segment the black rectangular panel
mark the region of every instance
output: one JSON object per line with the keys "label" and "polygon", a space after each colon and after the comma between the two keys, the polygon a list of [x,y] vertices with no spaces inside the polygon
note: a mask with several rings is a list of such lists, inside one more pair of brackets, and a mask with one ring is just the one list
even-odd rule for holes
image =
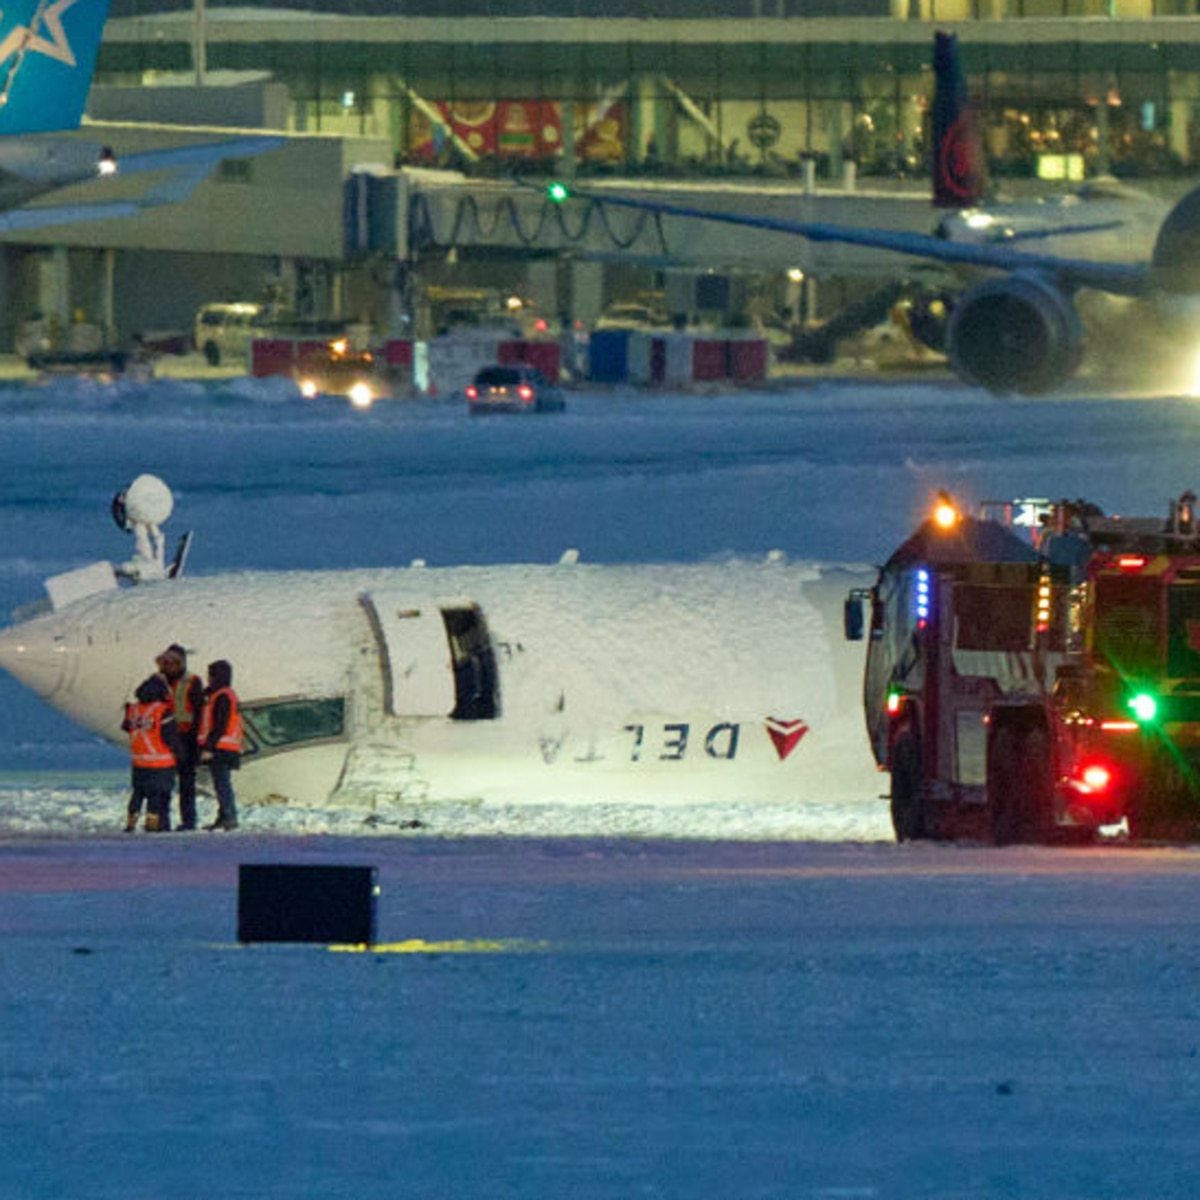
{"label": "black rectangular panel", "polygon": [[243,864],[239,866],[238,935],[239,942],[302,942],[372,944],[376,941],[375,919],[377,875],[375,867],[266,864]]}

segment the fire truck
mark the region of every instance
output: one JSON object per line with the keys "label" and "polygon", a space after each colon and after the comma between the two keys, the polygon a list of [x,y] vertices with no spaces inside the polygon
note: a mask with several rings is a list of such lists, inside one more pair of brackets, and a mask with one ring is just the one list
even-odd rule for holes
{"label": "fire truck", "polygon": [[845,605],[845,636],[868,639],[864,688],[866,724],[877,765],[891,774],[891,817],[897,840],[967,837],[1006,843],[1091,839],[1103,827],[1125,824],[1131,839],[1191,839],[1200,835],[1200,523],[1194,495],[1188,491],[1157,518],[1107,516],[1090,502],[1033,500],[984,503],[978,517],[967,516],[943,493],[933,514],[889,557],[872,588],[852,591]]}

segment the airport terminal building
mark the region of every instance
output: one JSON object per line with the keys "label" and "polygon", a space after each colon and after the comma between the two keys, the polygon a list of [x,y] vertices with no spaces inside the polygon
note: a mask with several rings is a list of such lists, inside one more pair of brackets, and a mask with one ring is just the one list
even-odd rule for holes
{"label": "airport terminal building", "polygon": [[[859,259],[761,239],[642,236],[627,223],[608,221],[598,241],[572,240],[540,217],[524,219],[500,193],[511,172],[676,183],[753,208],[794,213],[802,189],[842,189],[814,219],[866,220],[929,231],[928,147],[934,29],[953,29],[982,122],[990,175],[1008,190],[1053,190],[1088,175],[1114,174],[1176,196],[1185,189],[1200,160],[1200,17],[1195,0],[592,0],[280,0],[251,7],[171,0],[114,0],[88,112],[118,152],[179,139],[204,140],[204,127],[282,129],[293,137],[286,151],[226,164],[184,204],[124,220],[65,227],[9,238],[0,272],[0,346],[33,310],[66,323],[83,308],[122,340],[154,323],[183,327],[203,302],[279,298],[298,316],[346,316],[391,326],[432,287],[508,288],[537,296],[541,311],[590,320],[611,302],[669,287],[672,270],[740,270],[782,283],[787,268],[830,279],[862,269]],[[393,181],[384,214],[352,211],[352,182],[364,175]],[[851,214],[846,187],[872,192],[874,207]],[[439,189],[427,169],[453,168],[455,187]]]}
{"label": "airport terminal building", "polygon": [[784,173],[806,155],[835,172],[841,159],[853,156],[862,175],[920,172],[925,154],[925,115],[931,88],[930,41],[934,25],[958,31],[965,69],[985,120],[990,168],[1001,177],[1035,174],[1041,154],[1081,155],[1089,169],[1144,176],[1190,170],[1200,152],[1200,27],[1195,0],[598,0],[286,0],[249,7],[208,4],[199,20],[194,8],[167,0],[116,0],[100,59],[100,81],[139,85],[202,65],[206,71],[262,72],[287,87],[291,129],[386,138],[400,160],[485,167],[514,159],[555,160],[567,155],[600,170],[713,171],[767,169]]}

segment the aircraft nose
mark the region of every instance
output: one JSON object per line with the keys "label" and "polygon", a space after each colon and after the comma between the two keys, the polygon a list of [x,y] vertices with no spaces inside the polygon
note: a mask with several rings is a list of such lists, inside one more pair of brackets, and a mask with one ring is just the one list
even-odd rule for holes
{"label": "aircraft nose", "polygon": [[58,630],[48,623],[34,621],[0,631],[0,666],[44,699],[51,697],[64,683],[68,658],[66,640]]}

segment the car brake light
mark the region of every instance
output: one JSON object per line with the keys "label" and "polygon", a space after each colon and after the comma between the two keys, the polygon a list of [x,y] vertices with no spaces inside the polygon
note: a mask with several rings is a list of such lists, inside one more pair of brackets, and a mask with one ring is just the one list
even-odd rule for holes
{"label": "car brake light", "polygon": [[522,384],[518,389],[518,396],[522,401],[527,403],[533,399],[534,393],[533,388],[527,384]]}
{"label": "car brake light", "polygon": [[1120,570],[1130,572],[1140,571],[1147,565],[1147,557],[1140,555],[1120,555],[1117,560],[1117,565]]}

